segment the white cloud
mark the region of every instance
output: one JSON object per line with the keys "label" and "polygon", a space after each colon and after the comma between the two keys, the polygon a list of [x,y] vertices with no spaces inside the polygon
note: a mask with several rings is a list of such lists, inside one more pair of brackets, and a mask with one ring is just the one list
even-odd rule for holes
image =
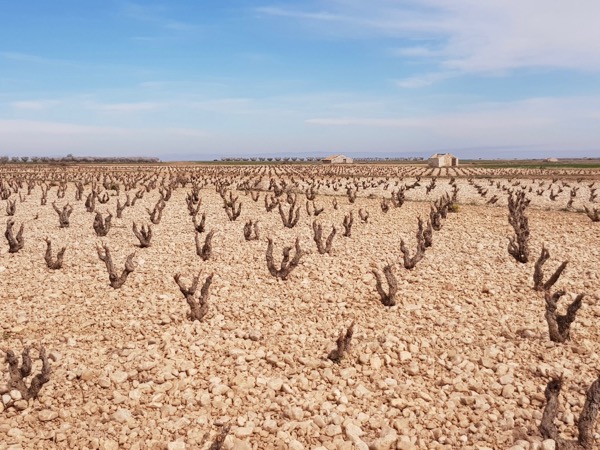
{"label": "white cloud", "polygon": [[343,22],[352,20],[352,17],[347,17],[336,14],[324,12],[305,12],[279,7],[274,7],[271,6],[267,7],[260,7],[256,9],[259,13],[267,15],[285,17],[300,19],[304,19],[324,21]]}
{"label": "white cloud", "polygon": [[597,112],[600,108],[600,97],[572,97],[570,98],[535,98],[515,102],[474,104],[452,113],[421,115],[401,117],[347,117],[313,118],[306,120],[306,124],[325,127],[345,127],[349,129],[348,133],[368,134],[374,136],[381,132],[374,129],[388,128],[388,136],[395,136],[400,146],[408,144],[418,147],[432,146],[439,149],[441,144],[449,148],[483,146],[521,145],[536,146],[542,149],[557,148],[567,152],[572,149],[589,148],[600,150],[600,136],[597,132],[600,122],[600,117]]}
{"label": "white cloud", "polygon": [[[502,148],[529,148],[541,155],[550,150],[566,156],[578,150],[597,155],[600,150],[600,136],[597,131],[600,127],[600,96],[561,98],[533,98],[522,101],[498,103],[480,103],[458,106],[451,112],[417,112],[401,103],[375,101],[367,97],[355,102],[340,93],[323,93],[310,96],[257,100],[246,106],[244,99],[223,99],[222,103],[204,104],[204,108],[236,111],[238,107],[259,110],[256,114],[242,116],[229,114],[225,127],[204,122],[196,128],[191,121],[182,121],[180,126],[171,120],[162,125],[160,120],[128,127],[120,117],[112,122],[115,126],[97,126],[92,124],[51,121],[17,120],[0,119],[0,140],[11,153],[34,155],[75,153],[79,155],[86,154],[161,155],[209,152],[213,154],[230,151],[240,155],[270,148],[283,152],[316,150],[347,151],[364,154],[370,151],[426,151],[441,149],[496,148],[481,152],[500,154]],[[290,111],[272,108],[270,101]],[[199,116],[191,108],[186,116]],[[290,141],[291,133],[299,138]],[[209,132],[199,126],[208,126]]]}
{"label": "white cloud", "polygon": [[394,55],[408,57],[423,58],[428,58],[441,56],[443,54],[438,50],[434,50],[434,49],[422,46],[414,46],[410,47],[405,47],[394,49],[390,52]]}
{"label": "white cloud", "polygon": [[421,119],[396,119],[374,118],[316,118],[314,119],[308,119],[304,122],[308,124],[330,126],[347,126],[374,127],[423,127],[425,124]]}
{"label": "white cloud", "polygon": [[596,0],[579,0],[575,2],[560,0],[408,0],[401,1],[375,0],[368,2],[354,0],[323,0],[318,3],[318,11],[265,7],[258,9],[261,13],[273,16],[325,24],[321,32],[356,38],[377,36],[391,38],[414,39],[416,43],[424,39],[434,43],[434,47],[419,45],[396,50],[402,56],[431,58],[437,56],[440,67],[465,72],[495,72],[523,68],[558,68],[600,72],[600,27],[597,20],[600,15],[600,2]]}
{"label": "white cloud", "polygon": [[436,73],[431,73],[413,77],[410,77],[398,80],[395,82],[398,87],[411,89],[424,87],[429,86],[435,83],[458,75],[458,72],[438,72]]}

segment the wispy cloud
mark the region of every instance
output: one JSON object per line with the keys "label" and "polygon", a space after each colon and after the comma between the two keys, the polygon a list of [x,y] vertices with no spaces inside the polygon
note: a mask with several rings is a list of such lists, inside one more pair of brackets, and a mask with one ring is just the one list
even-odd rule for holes
{"label": "wispy cloud", "polygon": [[220,113],[237,114],[250,114],[255,112],[256,104],[251,98],[220,98],[218,99],[213,99],[201,101],[186,102],[185,106],[195,109],[200,110]]}
{"label": "wispy cloud", "polygon": [[44,63],[49,61],[48,59],[35,55],[17,52],[3,51],[0,52],[0,56],[4,59],[16,61],[28,62],[39,63]]}
{"label": "wispy cloud", "polygon": [[452,72],[448,71],[440,72],[430,73],[412,77],[408,77],[403,79],[396,80],[395,83],[398,87],[412,89],[426,87],[438,82],[444,80],[460,75],[460,73],[455,71]]}
{"label": "wispy cloud", "polygon": [[444,54],[438,50],[424,46],[412,46],[410,47],[403,47],[392,49],[390,53],[393,55],[397,56],[417,58],[430,58],[439,57]]}
{"label": "wispy cloud", "polygon": [[274,6],[268,6],[256,8],[259,14],[305,21],[317,21],[326,22],[330,25],[338,25],[334,28],[326,27],[322,31],[331,35],[337,35],[352,38],[372,37],[375,35],[393,37],[424,37],[429,33],[437,33],[446,31],[449,25],[444,22],[431,17],[418,9],[407,7],[408,2],[404,2],[403,6],[387,0],[374,0],[368,3],[331,0],[320,0],[320,10],[303,10],[286,7]]}
{"label": "wispy cloud", "polygon": [[313,119],[308,119],[305,121],[307,124],[328,126],[348,126],[371,127],[394,127],[392,128],[401,127],[420,127],[425,126],[425,121],[418,119],[397,119],[375,118],[317,118]]}
{"label": "wispy cloud", "polygon": [[411,116],[381,117],[336,117],[312,118],[305,121],[309,125],[325,127],[345,127],[349,129],[348,133],[359,133],[360,128],[371,134],[368,129],[384,128],[402,130],[402,134],[397,137],[399,143],[406,145],[408,138],[411,144],[420,147],[429,144],[439,146],[440,141],[453,148],[496,145],[533,145],[543,148],[594,148],[600,150],[600,137],[596,131],[600,123],[600,116],[596,113],[600,107],[600,97],[571,97],[567,98],[533,98],[521,101],[498,103],[479,103],[464,107],[457,111],[443,114],[434,113]]}
{"label": "wispy cloud", "polygon": [[147,81],[143,82],[141,82],[137,85],[141,88],[148,89],[159,89],[164,87],[168,85],[168,82],[162,81]]}
{"label": "wispy cloud", "polygon": [[38,111],[46,109],[53,106],[57,105],[59,102],[55,100],[31,100],[27,101],[15,101],[10,103],[11,107],[20,110],[25,110]]}
{"label": "wispy cloud", "polygon": [[[489,0],[485,1],[467,0],[408,0],[402,1],[376,0],[365,2],[350,0],[320,0],[314,10],[301,10],[278,6],[262,7],[257,10],[265,15],[315,24],[323,23],[322,33],[334,33],[348,38],[379,37],[414,39],[415,45],[400,48],[397,52],[401,56],[435,58],[441,69],[449,69],[469,73],[481,73],[507,71],[522,68],[557,68],[584,71],[600,71],[600,29],[597,25],[597,19],[600,15],[600,3],[596,0],[579,0],[576,5],[562,0]],[[424,39],[432,46],[418,44]]]}
{"label": "wispy cloud", "polygon": [[0,136],[21,135],[25,134],[60,135],[72,135],[109,134],[113,135],[117,134],[122,135],[128,133],[128,129],[116,127],[101,127],[60,122],[42,121],[16,120],[8,120],[0,119]]}
{"label": "wispy cloud", "polygon": [[[524,128],[535,126],[554,124],[565,117],[575,114],[578,119],[593,117],[593,106],[583,99],[578,98],[568,99],[544,98],[536,98],[523,101],[500,103],[480,103],[471,105],[453,113],[441,114],[433,114],[394,118],[369,118],[361,117],[321,118],[307,119],[306,123],[317,125],[339,126],[385,127],[404,128],[417,127],[448,131],[455,130],[462,133],[466,130],[515,127]],[[600,105],[600,99],[596,99],[595,103]]]}
{"label": "wispy cloud", "polygon": [[64,155],[68,153],[73,153],[80,156],[87,155],[167,155],[173,148],[191,152],[198,148],[199,144],[208,138],[210,134],[201,129],[176,127],[130,128],[114,126],[99,126],[61,122],[43,121],[9,120],[0,119],[0,139],[13,152],[24,155]]}
{"label": "wispy cloud", "polygon": [[101,126],[87,125],[63,122],[0,119],[0,136],[18,135],[25,133],[33,135],[65,135],[69,136],[78,135],[95,135],[126,136],[134,136],[142,134],[161,134],[173,136],[204,137],[210,135],[204,130],[193,128],[172,127],[140,128],[133,128],[110,126]]}
{"label": "wispy cloud", "polygon": [[38,55],[26,53],[9,51],[0,51],[0,58],[11,61],[27,63],[38,64],[64,65],[75,66],[79,65],[75,62],[70,60],[55,58],[50,58]]}
{"label": "wispy cloud", "polygon": [[164,106],[163,104],[155,102],[132,102],[128,103],[116,103],[94,104],[88,104],[86,108],[93,110],[105,112],[126,113],[130,113],[152,111],[157,110]]}
{"label": "wispy cloud", "polygon": [[354,20],[352,17],[328,12],[306,12],[294,9],[272,6],[265,7],[260,7],[256,8],[257,13],[273,16],[285,17],[298,19],[302,19],[337,22],[351,22]]}
{"label": "wispy cloud", "polygon": [[[124,16],[134,20],[147,23],[169,31],[178,32],[188,32],[196,30],[197,26],[188,22],[174,19],[168,17],[170,12],[167,6],[160,4],[143,4],[132,2],[125,2],[121,8],[121,12]],[[142,39],[145,37],[138,37],[135,39]]]}

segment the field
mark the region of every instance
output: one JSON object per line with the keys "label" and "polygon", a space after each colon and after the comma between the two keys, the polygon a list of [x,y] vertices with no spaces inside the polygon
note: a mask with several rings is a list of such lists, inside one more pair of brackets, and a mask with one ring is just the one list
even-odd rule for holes
{"label": "field", "polygon": [[[9,363],[3,363],[0,373],[0,449],[207,449],[224,434],[223,449],[540,449],[544,439],[538,428],[546,402],[544,390],[552,378],[563,377],[556,424],[564,439],[577,439],[577,423],[588,387],[597,379],[600,365],[600,223],[589,219],[599,202],[595,192],[600,183],[599,169],[474,168],[440,169],[403,165],[311,166],[203,166],[197,165],[53,167],[19,165],[0,167],[1,223],[13,221],[13,238],[23,226],[23,247],[11,253],[7,239],[0,244],[0,347],[17,355],[30,345],[34,376],[42,370],[38,349],[44,347],[51,370],[37,397],[26,400],[9,383]],[[564,260],[569,264],[550,291],[565,290],[560,312],[580,294],[585,294],[566,343],[550,341],[544,292],[533,290],[534,266],[544,246],[550,253],[544,268],[546,280]],[[519,191],[525,194],[529,233],[529,261],[518,263],[506,249],[515,231],[509,223],[508,200]],[[432,233],[432,244],[412,269],[405,268],[401,244],[403,240],[409,259],[419,252],[418,218],[440,224]],[[385,268],[398,280],[394,306],[385,306],[375,285]],[[112,255],[117,283],[130,254],[129,275],[120,288],[113,288],[104,261],[106,247]],[[330,357],[339,335],[354,325],[350,346],[337,362]],[[296,239],[302,256],[288,274],[278,273],[284,247],[290,247],[288,264],[297,252]],[[62,267],[52,270],[45,263],[46,238],[52,243],[50,262],[66,246]],[[321,224],[324,243],[335,226],[329,252],[320,253],[314,240],[315,226]],[[131,227],[151,226],[150,246],[142,248]],[[266,267],[267,239],[272,239],[273,273]],[[250,220],[249,231],[258,230],[258,240],[245,240],[244,225]],[[183,293],[198,275],[196,294]],[[289,228],[284,223],[297,211],[299,221]],[[381,275],[383,293],[389,292],[386,277]],[[189,302],[198,307],[191,321]],[[62,207],[73,206],[68,218]]]}

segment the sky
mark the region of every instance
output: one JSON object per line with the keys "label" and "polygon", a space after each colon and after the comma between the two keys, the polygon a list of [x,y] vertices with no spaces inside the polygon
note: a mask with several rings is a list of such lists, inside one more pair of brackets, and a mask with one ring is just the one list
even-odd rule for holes
{"label": "sky", "polygon": [[133,1],[115,0],[0,0],[0,156],[150,156],[168,160],[182,160],[258,156],[315,156],[342,153],[351,156],[422,156],[448,151],[462,158],[600,157],[600,0],[305,0],[291,1],[207,0]]}

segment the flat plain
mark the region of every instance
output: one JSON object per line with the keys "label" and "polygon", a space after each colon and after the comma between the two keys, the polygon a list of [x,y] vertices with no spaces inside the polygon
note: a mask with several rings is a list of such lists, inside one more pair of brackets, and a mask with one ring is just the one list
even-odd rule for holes
{"label": "flat plain", "polygon": [[[564,438],[577,438],[577,421],[589,386],[597,378],[600,365],[600,225],[584,213],[599,207],[594,190],[600,186],[600,169],[433,169],[409,165],[135,166],[87,166],[55,167],[17,165],[0,167],[3,223],[14,219],[14,235],[23,223],[24,248],[10,254],[5,239],[0,248],[0,349],[18,354],[28,345],[34,360],[33,375],[42,370],[37,351],[42,345],[50,357],[51,375],[35,399],[24,401],[3,385],[10,379],[6,362],[0,371],[0,449],[208,449],[223,429],[227,431],[223,449],[532,449],[543,448],[539,425],[546,402],[543,392],[550,378],[562,376],[561,407],[555,422]],[[544,294],[533,289],[534,265],[543,247],[550,252],[546,277],[565,260],[569,263],[552,290],[565,289],[566,304],[578,294],[586,294],[567,343],[549,340]],[[508,220],[507,198],[513,193],[525,192],[530,233],[528,263],[518,263],[506,250],[514,231]],[[420,261],[411,270],[404,268],[401,240],[413,255],[417,248],[418,216],[426,223],[436,202],[451,201],[451,206]],[[198,291],[209,275],[214,274],[202,320],[190,321],[188,303],[174,279],[176,273],[187,286],[199,275]],[[271,275],[266,264],[267,238],[272,238],[274,260],[278,267],[284,248],[299,243],[303,257],[285,280]],[[133,252],[134,269],[119,289],[111,287],[105,263],[99,259],[98,245],[108,246],[118,275]],[[382,305],[373,271],[380,273],[388,264],[397,280],[396,306]],[[350,347],[338,363],[328,359],[338,336],[354,323]],[[65,245],[63,268],[52,270],[45,266],[46,238],[51,239],[53,255]],[[336,228],[329,253],[318,253],[312,222],[323,226],[323,241]],[[151,246],[142,249],[132,230],[133,223],[152,227]],[[107,235],[99,237],[92,225],[97,214],[113,217]],[[213,230],[212,249],[206,261],[198,255],[195,238],[201,245]],[[245,240],[244,223],[257,220],[258,240]],[[68,227],[60,227],[58,211],[68,204],[73,207]],[[297,225],[283,226],[282,216],[299,208]],[[224,204],[242,205],[239,217],[230,221]],[[205,213],[204,232],[196,233],[192,214],[198,222]],[[351,236],[344,236],[343,222],[352,214]],[[161,204],[160,223],[151,223],[150,214]],[[136,203],[116,212],[128,200]],[[85,202],[95,196],[93,208]],[[265,202],[275,207],[267,213]]]}

